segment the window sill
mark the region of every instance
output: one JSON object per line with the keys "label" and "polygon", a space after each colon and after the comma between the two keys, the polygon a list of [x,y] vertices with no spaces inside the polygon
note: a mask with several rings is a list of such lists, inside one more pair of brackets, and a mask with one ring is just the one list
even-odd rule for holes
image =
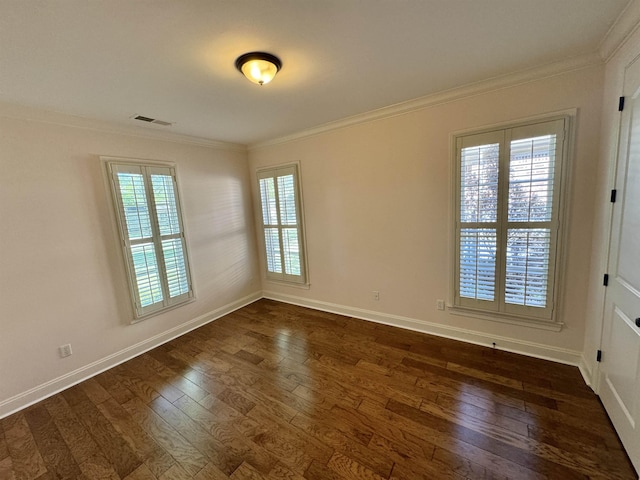
{"label": "window sill", "polygon": [[132,325],[136,324],[151,318],[168,312],[169,311],[179,308],[185,305],[196,301],[195,294],[193,296],[184,301],[174,305],[168,306],[164,308],[151,312],[142,316],[133,318],[128,324]]}
{"label": "window sill", "polygon": [[448,306],[448,309],[451,314],[456,315],[509,324],[557,332],[561,331],[564,324],[560,322],[556,322],[528,317],[524,317],[496,312],[490,312],[482,311],[456,306]]}
{"label": "window sill", "polygon": [[296,283],[277,280],[266,278],[265,281],[272,284],[290,287],[306,290],[310,290],[310,284],[308,283]]}

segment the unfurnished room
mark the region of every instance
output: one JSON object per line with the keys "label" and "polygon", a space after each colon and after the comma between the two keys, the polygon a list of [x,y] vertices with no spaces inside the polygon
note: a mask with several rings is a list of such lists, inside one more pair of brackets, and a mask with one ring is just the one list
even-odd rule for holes
{"label": "unfurnished room", "polygon": [[640,0],[0,0],[0,480],[92,480],[269,479],[315,480],[638,479],[640,453]]}

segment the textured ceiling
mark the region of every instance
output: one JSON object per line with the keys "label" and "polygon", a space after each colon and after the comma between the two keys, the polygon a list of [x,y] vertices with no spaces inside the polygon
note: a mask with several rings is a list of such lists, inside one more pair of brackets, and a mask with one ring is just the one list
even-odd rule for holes
{"label": "textured ceiling", "polygon": [[[149,127],[177,133],[236,143],[253,143],[286,135],[343,118],[500,75],[596,52],[608,31],[629,0],[155,0],[0,0],[0,101],[29,106],[123,124],[134,124],[130,117],[135,113],[175,123],[172,127]],[[284,67],[272,83],[261,88],[245,80],[234,67],[235,57],[252,50],[263,50],[280,56]]]}

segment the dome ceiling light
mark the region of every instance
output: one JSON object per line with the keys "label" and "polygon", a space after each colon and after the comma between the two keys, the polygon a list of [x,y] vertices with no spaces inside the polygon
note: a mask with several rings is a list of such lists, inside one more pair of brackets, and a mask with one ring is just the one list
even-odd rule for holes
{"label": "dome ceiling light", "polygon": [[261,52],[251,52],[242,55],[236,59],[235,64],[236,68],[250,81],[261,86],[271,81],[282,66],[281,60],[272,54]]}

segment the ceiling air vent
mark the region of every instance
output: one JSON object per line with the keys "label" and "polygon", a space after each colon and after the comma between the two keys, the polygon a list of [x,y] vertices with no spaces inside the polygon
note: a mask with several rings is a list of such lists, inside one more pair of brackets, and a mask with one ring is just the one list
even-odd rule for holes
{"label": "ceiling air vent", "polygon": [[152,118],[140,115],[136,115],[130,118],[147,123],[151,123],[163,126],[171,126],[172,124],[173,123],[169,122]]}

